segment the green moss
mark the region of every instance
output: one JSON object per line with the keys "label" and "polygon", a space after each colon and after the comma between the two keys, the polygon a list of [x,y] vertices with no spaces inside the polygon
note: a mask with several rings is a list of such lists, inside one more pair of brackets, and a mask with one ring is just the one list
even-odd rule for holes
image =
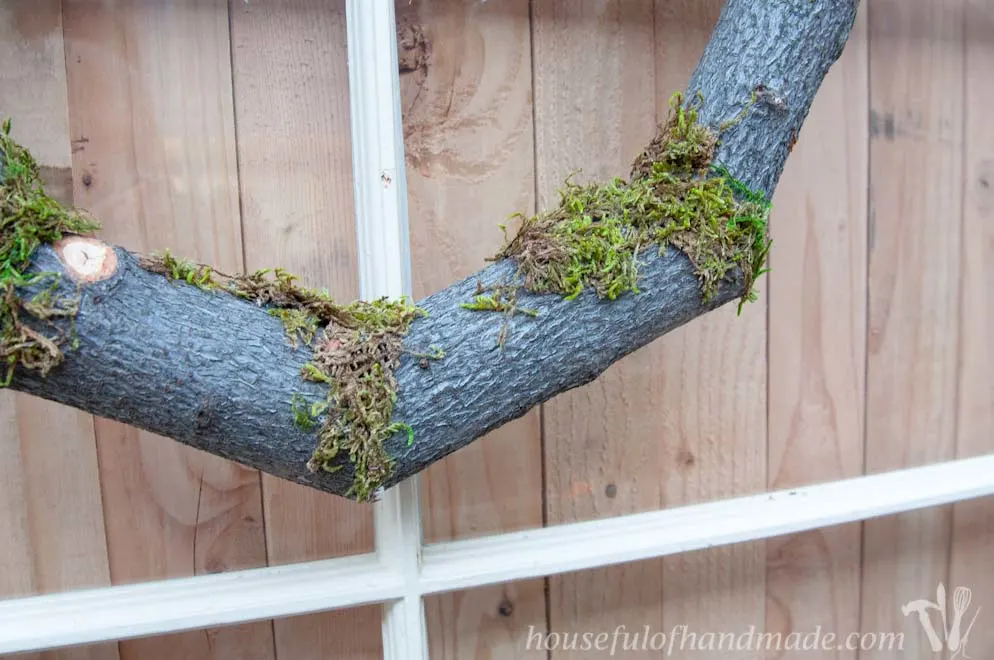
{"label": "green moss", "polygon": [[409,445],[414,439],[411,427],[391,418],[397,395],[396,369],[403,351],[403,338],[412,322],[425,313],[405,300],[390,300],[383,298],[372,302],[358,301],[341,308],[337,319],[330,320],[312,346],[314,353],[311,361],[302,374],[305,379],[330,384],[327,405],[330,412],[319,433],[319,443],[308,465],[313,470],[335,471],[341,454],[346,454],[354,469],[355,479],[348,494],[359,500],[369,500],[393,472],[394,462],[385,449],[385,441],[397,432],[406,432]]}
{"label": "green moss", "polygon": [[[558,207],[533,217],[522,217],[522,225],[514,237],[507,240],[496,258],[516,260],[522,286],[532,293],[556,293],[570,300],[589,288],[601,298],[612,300],[626,293],[639,293],[639,255],[651,246],[663,252],[671,245],[686,253],[695,266],[704,302],[713,298],[726,274],[738,267],[746,277],[742,303],[755,299],[754,282],[763,273],[770,243],[767,236],[767,220],[770,206],[765,198],[731,177],[727,170],[713,163],[719,136],[698,121],[697,103],[684,105],[681,95],[674,96],[669,120],[654,141],[635,162],[630,182],[617,177],[609,182],[583,185],[567,180]],[[505,285],[502,299],[480,296],[463,307],[483,311],[505,311],[515,292]],[[506,336],[506,318],[500,337]]]}
{"label": "green moss", "polygon": [[321,415],[325,412],[327,405],[322,401],[310,403],[299,393],[295,393],[291,400],[291,409],[293,413],[294,421],[294,425],[305,432],[310,432],[317,428]]}
{"label": "green moss", "polygon": [[513,300],[504,298],[501,292],[488,295],[477,295],[472,303],[461,303],[462,308],[478,311],[501,311],[511,313],[522,313],[533,317],[538,315],[538,311],[533,309],[525,308],[518,308]]}
{"label": "green moss", "polygon": [[[461,307],[474,311],[491,311],[503,313],[504,319],[497,337],[497,345],[503,347],[509,331],[510,319],[516,314],[522,314],[533,317],[538,316],[538,310],[527,308],[519,307],[517,301],[517,293],[519,287],[506,284],[497,284],[489,287],[485,287],[478,281],[476,295],[473,301],[468,303],[461,303]],[[487,295],[486,291],[492,292]]]}
{"label": "green moss", "polygon": [[289,309],[270,309],[268,313],[280,319],[284,326],[288,339],[293,347],[297,348],[301,343],[310,344],[313,340],[318,330],[319,320],[318,318],[299,309],[291,308]]}
{"label": "green moss", "polygon": [[[394,373],[403,352],[403,339],[411,323],[425,312],[404,300],[357,301],[344,305],[337,304],[327,292],[301,287],[295,276],[282,269],[264,269],[245,276],[230,276],[206,266],[175,258],[167,252],[142,258],[142,266],[174,280],[204,289],[224,292],[268,308],[268,312],[282,321],[289,343],[296,348],[307,346],[312,352],[312,358],[301,370],[302,379],[327,385],[327,396],[321,401],[309,402],[298,393],[290,403],[295,426],[306,432],[317,431],[318,443],[307,465],[310,470],[333,472],[341,468],[341,458],[347,458],[353,465],[354,481],[346,495],[368,501],[393,472],[394,461],[385,450],[385,441],[397,432],[406,433],[409,445],[415,439],[410,425],[392,419],[397,393],[397,384]],[[434,347],[428,358],[440,360],[443,351]]]}
{"label": "green moss", "polygon": [[[338,304],[325,292],[299,286],[296,277],[283,269],[266,269],[238,277],[165,252],[140,257],[140,266],[176,282],[245,299],[264,307],[284,324],[288,342],[297,348],[305,344],[314,354],[302,370],[300,378],[327,386],[325,399],[309,403],[298,393],[289,404],[295,426],[318,435],[317,445],[307,466],[314,471],[339,469],[343,455],[354,464],[355,480],[347,495],[369,500],[394,469],[394,461],[385,451],[384,442],[395,433],[405,433],[409,444],[414,442],[413,428],[392,418],[398,389],[394,373],[403,352],[403,338],[412,322],[424,312],[404,299]],[[56,241],[68,233],[90,233],[99,226],[77,211],[67,210],[44,193],[37,166],[28,151],[10,139],[8,122],[0,133],[0,218],[0,355],[8,366],[0,385],[9,385],[18,365],[45,374],[63,360],[62,348],[73,341],[54,321],[76,316],[79,299],[57,296],[59,280],[56,273],[26,274],[32,253],[42,244]],[[427,354],[415,354],[423,360],[440,360],[445,353],[434,345]],[[34,284],[36,293],[27,299],[20,295],[21,288]],[[50,332],[39,332],[38,326],[50,326]],[[38,292],[38,283],[48,284]],[[29,316],[37,322],[24,323]]]}
{"label": "green moss", "polygon": [[168,249],[150,257],[142,256],[140,260],[143,267],[151,271],[165,275],[173,280],[179,280],[206,290],[215,289],[217,284],[213,269],[209,266],[197,264],[189,260],[174,257]]}
{"label": "green moss", "polygon": [[[97,224],[80,212],[67,210],[45,192],[36,163],[30,153],[10,137],[10,120],[0,126],[0,358],[6,366],[0,386],[6,387],[10,384],[18,367],[35,371],[44,376],[64,359],[63,348],[73,343],[72,338],[55,323],[56,319],[73,319],[78,312],[79,299],[56,295],[60,275],[53,273],[27,274],[32,255],[39,246],[57,241],[67,234],[88,234],[99,228]],[[27,300],[20,293],[20,288],[40,283],[49,285]],[[36,323],[26,324],[27,317],[35,319]]]}

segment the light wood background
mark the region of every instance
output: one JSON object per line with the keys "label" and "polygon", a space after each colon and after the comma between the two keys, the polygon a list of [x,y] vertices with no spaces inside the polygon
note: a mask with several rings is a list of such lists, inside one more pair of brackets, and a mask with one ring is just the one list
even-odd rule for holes
{"label": "light wood background", "polygon": [[[737,318],[733,306],[698,320],[628,357],[594,382],[559,397],[429,469],[422,480],[426,536],[429,542],[655,509],[994,452],[994,131],[991,127],[994,6],[984,0],[866,0],[851,41],[820,91],[774,200],[772,274],[761,282],[760,299]],[[138,251],[164,248],[235,271],[281,264],[345,300],[357,293],[344,0],[0,0],[0,112],[41,161],[52,191],[100,216],[107,239]],[[559,184],[573,170],[583,179],[621,175],[664,117],[669,94],[684,87],[721,8],[721,0],[397,0],[415,294],[426,295],[479,268],[501,243],[497,225],[511,214],[554,205]],[[547,654],[527,648],[533,632],[668,631],[680,624],[697,631],[905,632],[905,657],[933,657],[915,618],[901,615],[900,604],[934,595],[937,584],[971,587],[980,618],[968,641],[974,658],[994,653],[994,566],[994,503],[983,500],[760,542],[427,599],[432,656],[438,658],[530,658]],[[0,596],[12,596],[238,569],[368,551],[373,543],[370,508],[303,489],[137,430],[5,391],[0,401]],[[379,658],[379,608],[368,608],[46,653],[38,657],[104,660]],[[768,657],[886,658],[893,652],[802,651]],[[603,652],[555,651],[551,658],[603,657]]]}

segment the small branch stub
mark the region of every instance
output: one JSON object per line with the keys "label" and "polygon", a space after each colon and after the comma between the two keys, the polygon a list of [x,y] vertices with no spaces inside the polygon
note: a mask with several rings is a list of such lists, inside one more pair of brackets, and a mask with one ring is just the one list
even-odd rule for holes
{"label": "small branch stub", "polygon": [[113,248],[100,240],[79,236],[71,236],[55,242],[54,247],[59,258],[65,266],[67,272],[74,281],[88,283],[100,281],[109,278],[117,272],[117,257]]}

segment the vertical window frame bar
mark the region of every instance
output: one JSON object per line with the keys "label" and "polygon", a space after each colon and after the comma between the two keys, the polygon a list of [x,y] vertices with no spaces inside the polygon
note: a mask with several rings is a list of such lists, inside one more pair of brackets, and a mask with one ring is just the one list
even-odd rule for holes
{"label": "vertical window frame bar", "polygon": [[[413,297],[410,268],[410,246],[394,0],[347,0],[346,7],[352,149],[360,292],[362,299]],[[375,551],[383,565],[400,573],[404,579],[403,597],[383,604],[383,650],[385,660],[428,659],[424,606],[419,584],[423,536],[418,476],[412,478],[382,494],[374,506]]]}
{"label": "vertical window frame bar", "polygon": [[[393,0],[346,0],[349,65],[349,102],[352,132],[352,168],[355,199],[356,235],[359,251],[359,294],[363,299],[413,297],[402,118],[400,106],[400,76],[397,59],[397,31]],[[428,646],[424,610],[419,583],[423,534],[421,523],[421,500],[416,476],[384,493],[374,507],[376,554],[384,566],[402,574],[404,582],[403,597],[383,604],[383,652],[385,660],[428,659]]]}

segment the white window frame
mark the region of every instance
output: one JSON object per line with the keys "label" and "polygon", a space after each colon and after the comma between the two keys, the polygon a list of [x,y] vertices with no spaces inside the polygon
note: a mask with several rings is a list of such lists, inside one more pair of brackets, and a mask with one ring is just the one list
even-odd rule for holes
{"label": "white window frame", "polygon": [[[378,603],[383,603],[383,651],[385,660],[428,658],[423,598],[427,595],[606,566],[727,544],[756,540],[950,503],[994,494],[994,454],[786,490],[663,510],[456,541],[424,545],[417,477],[387,491],[375,506],[375,553],[290,565],[67,592],[0,601],[0,653],[36,651],[278,618]],[[347,13],[354,180],[361,291],[363,297],[411,295],[407,208],[394,9],[394,0],[347,0]]]}

